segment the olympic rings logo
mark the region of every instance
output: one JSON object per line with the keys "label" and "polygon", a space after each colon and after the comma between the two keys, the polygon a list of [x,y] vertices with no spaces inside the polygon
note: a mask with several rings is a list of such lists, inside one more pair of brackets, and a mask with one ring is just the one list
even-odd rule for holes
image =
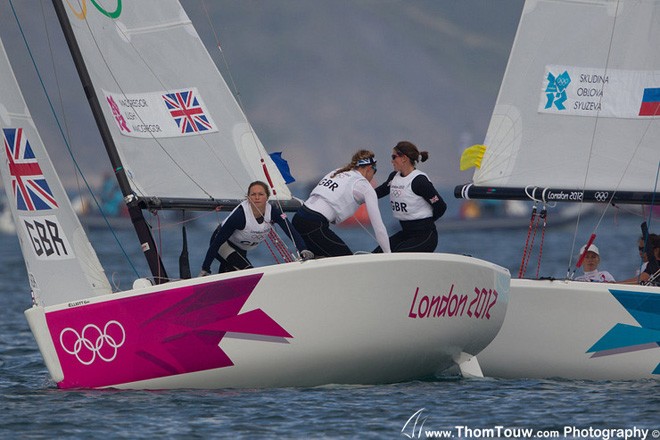
{"label": "olympic rings logo", "polygon": [[[117,5],[114,11],[110,12],[105,8],[98,4],[98,0],[90,0],[93,6],[104,15],[112,19],[115,19],[119,17],[122,11],[122,0],[117,0]],[[66,2],[73,13],[78,19],[82,20],[86,20],[87,10],[87,0],[74,0],[74,2],[79,4],[81,9],[78,12],[75,7],[71,4],[70,0],[66,0]]]}
{"label": "olympic rings logo", "polygon": [[[114,319],[106,323],[102,332],[100,328],[93,324],[89,324],[85,326],[80,334],[75,330],[69,327],[62,330],[59,337],[61,346],[68,354],[76,356],[79,362],[84,365],[90,365],[95,361],[97,356],[102,360],[106,362],[110,362],[114,360],[118,352],[118,348],[122,346],[126,339],[125,331],[122,325]],[[65,337],[68,333],[72,333],[73,338],[69,337],[65,343]],[[71,338],[75,341],[71,345]],[[103,349],[106,344],[109,348]]]}
{"label": "olympic rings logo", "polygon": [[606,202],[609,197],[609,193],[607,192],[595,192],[594,197],[596,201],[601,202]]}

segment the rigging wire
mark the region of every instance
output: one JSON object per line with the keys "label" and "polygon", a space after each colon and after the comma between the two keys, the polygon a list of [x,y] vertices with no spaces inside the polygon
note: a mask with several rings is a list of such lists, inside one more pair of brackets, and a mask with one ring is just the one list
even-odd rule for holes
{"label": "rigging wire", "polygon": [[542,258],[544,241],[547,223],[547,214],[548,212],[545,204],[542,209],[540,214],[540,218],[543,222],[540,241],[539,248],[538,260],[537,264],[536,279],[539,279]]}
{"label": "rigging wire", "polygon": [[[114,27],[125,39],[132,48],[137,57],[141,60],[144,67],[150,72],[152,76],[161,86],[165,90],[169,89],[161,80],[157,74],[151,67],[138,49],[133,44],[131,40],[124,30],[119,27],[117,23],[113,20]],[[167,150],[160,140],[150,133],[152,139],[161,150],[182,173],[198,188],[211,199],[213,199],[212,195],[183,168]],[[123,96],[127,96],[118,79],[103,53],[96,37],[87,19],[84,19],[92,40],[109,74]],[[203,136],[199,137],[207,146],[209,150],[218,160],[226,172],[239,187],[240,182],[224,162],[218,155],[216,150],[212,148],[208,140]],[[247,120],[239,97],[237,95],[237,103],[253,137],[254,143],[256,146],[262,161],[265,162],[258,146],[256,135],[251,125]],[[132,108],[140,122],[144,123],[138,109]],[[129,173],[126,173],[128,179],[134,182]],[[222,55],[228,70],[229,68],[223,53]],[[271,180],[264,165],[269,183]],[[138,188],[139,186],[132,184],[132,189]],[[276,199],[281,210],[281,204],[276,197]],[[213,31],[217,40],[217,35],[213,27]],[[236,87],[232,77],[232,84]],[[271,182],[271,186],[275,192],[274,187]],[[162,250],[158,250],[159,255]],[[159,223],[158,221],[160,231],[160,220]]]}
{"label": "rigging wire", "polygon": [[[123,96],[127,98],[125,91],[111,68],[98,43],[98,41],[86,17],[84,20],[92,40],[97,49],[98,54],[101,58],[109,74]],[[162,151],[180,171],[204,193],[211,198],[213,197],[187,172],[181,166],[172,156],[158,139],[149,131],[152,138]],[[144,67],[152,73],[153,77],[157,80],[164,90],[170,90],[163,83],[132,43],[129,37],[118,25],[114,20],[112,20],[115,30],[121,34],[133,49],[142,62]],[[144,123],[139,111],[131,105],[132,110],[143,125]],[[130,188],[134,191],[138,191],[139,185],[132,184]],[[127,179],[134,183],[130,173],[125,173]],[[144,197],[144,194],[139,195]],[[207,145],[209,144],[204,140]]]}
{"label": "rigging wire", "polygon": [[[208,13],[205,3],[203,2],[204,8],[209,22],[225,65],[232,85],[235,91],[237,104],[248,127],[260,158],[263,165],[264,173],[275,195],[276,191],[268,172],[262,152],[258,145],[258,139],[244,112],[239,92],[230,70],[229,65],[219,43],[217,33]],[[155,136],[151,133],[151,137],[160,148],[191,182],[210,198],[213,199],[212,195],[207,191],[180,165]],[[168,89],[144,58],[138,49],[132,43],[128,35],[113,21],[116,30],[123,35],[133,49],[135,54],[142,62],[144,66],[165,90]],[[85,20],[90,34],[99,54],[114,82],[119,89],[122,95],[127,96],[101,50],[98,41],[91,28],[87,20]],[[239,187],[240,182],[218,155],[216,150],[212,148],[207,139],[202,136],[201,139],[207,146],[212,154],[216,157],[223,167],[225,171]],[[274,197],[280,209],[284,213],[279,197]],[[133,110],[142,123],[143,121],[137,108]],[[290,227],[286,225],[291,235]]]}
{"label": "rigging wire", "polygon": [[[272,181],[261,149],[258,146],[259,144],[257,136],[252,126],[249,122],[247,118],[244,105],[242,101],[240,92],[231,72],[230,66],[220,43],[218,35],[206,5],[206,0],[201,0],[206,17],[215,39],[216,46],[220,52],[220,56],[227,72],[227,73],[231,87],[234,91],[235,98],[247,125],[254,144],[256,146],[261,162],[265,177],[273,192],[274,199],[280,210],[284,214],[280,198],[277,195],[275,186]],[[289,222],[287,222],[287,227],[290,236],[293,236]],[[297,249],[294,240],[294,245],[300,259],[300,249]]]}
{"label": "rigging wire", "polygon": [[[82,178],[89,192],[93,195],[91,187],[73,153],[63,128],[57,115],[51,99],[48,93],[40,71],[37,65],[29,44],[14,6],[13,0],[9,0],[10,6],[30,58],[40,83],[42,89],[47,100],[48,104],[64,143],[75,167]],[[137,277],[140,276],[124,248],[121,244],[115,232],[110,226],[108,219],[104,216],[107,225],[130,266]],[[100,211],[101,209],[97,199],[92,197]]]}
{"label": "rigging wire", "polygon": [[[613,200],[630,168],[635,157],[647,135],[651,125],[652,120],[648,120],[645,130],[641,134],[634,149],[620,175],[620,177],[604,209],[592,230],[592,236],[594,236],[610,207],[614,205]],[[610,37],[606,61],[604,70],[606,74],[610,64],[610,59],[618,18],[620,3],[621,2],[617,1]],[[592,155],[595,144],[597,129],[600,119],[600,110],[598,110],[596,115],[589,153],[589,158],[582,188],[583,192],[586,188],[586,184]],[[573,243],[571,253],[569,259],[569,273],[571,273],[571,279],[575,270],[571,271],[573,254],[576,247],[577,235],[579,228],[579,222],[582,211],[580,209],[573,239]],[[657,179],[654,191],[653,199],[655,199],[655,193],[657,190]],[[604,93],[599,96],[599,103],[602,101]],[[603,83],[603,91],[607,85]],[[653,200],[651,206],[655,205]]]}
{"label": "rigging wire", "polygon": [[[56,83],[56,87],[58,94],[58,101],[62,117],[62,120],[67,139],[72,139],[67,116],[64,106],[62,92],[63,88],[60,81],[60,77],[56,68],[54,52],[51,43],[51,39],[43,1],[41,1],[41,16],[47,40],[53,74]],[[81,201],[83,213],[86,208],[87,201],[84,198],[84,193],[89,192],[99,212],[110,230],[112,231],[113,229],[108,220],[105,213],[97,199],[95,194],[88,187],[88,191],[83,191],[83,185],[80,181],[81,176],[76,168],[75,164],[72,163],[73,167],[73,174],[75,178],[78,197]],[[127,254],[117,236],[113,230],[113,236],[116,242],[126,256]],[[115,290],[119,290],[119,283],[115,281],[113,275],[113,283]],[[88,232],[89,234],[88,226],[81,222]],[[69,156],[74,160],[71,151]],[[129,264],[133,265],[129,259]]]}
{"label": "rigging wire", "polygon": [[522,278],[526,269],[526,262],[528,258],[527,256],[528,252],[531,252],[531,247],[529,244],[532,231],[536,222],[537,202],[535,202],[532,208],[532,211],[530,221],[528,228],[527,236],[523,253],[520,267],[518,275],[518,278]]}
{"label": "rigging wire", "polygon": [[[583,193],[585,191],[587,184],[587,180],[589,175],[590,165],[595,145],[596,134],[600,120],[600,110],[597,110],[593,127],[590,146],[582,188]],[[619,8],[619,3],[617,0],[617,5],[614,13],[614,17],[610,35],[609,43],[604,71],[607,72],[609,68],[610,59],[616,26]],[[568,263],[569,271],[572,266],[572,259],[575,251],[582,210],[580,208],[574,232],[573,241]],[[592,234],[597,231],[607,209],[607,206],[593,230],[592,228]],[[603,92],[598,98],[599,106],[600,108],[604,94]],[[580,200],[580,206],[582,206],[584,202]],[[607,87],[603,84],[603,90]],[[574,272],[574,269],[571,277],[571,279]],[[625,169],[623,175],[625,175]]]}

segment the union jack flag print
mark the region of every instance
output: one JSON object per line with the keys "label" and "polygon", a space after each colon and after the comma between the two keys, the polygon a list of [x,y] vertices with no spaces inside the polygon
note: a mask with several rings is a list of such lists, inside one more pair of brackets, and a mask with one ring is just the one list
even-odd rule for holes
{"label": "union jack flag print", "polygon": [[163,95],[163,99],[171,115],[174,119],[182,134],[200,132],[209,130],[213,128],[204,112],[204,110],[198,99],[194,94],[192,90],[187,90]]}
{"label": "union jack flag print", "polygon": [[58,208],[58,205],[44,176],[40,166],[24,133],[22,128],[3,129],[3,139],[11,180],[11,184],[16,203],[17,209],[23,211],[34,211]]}

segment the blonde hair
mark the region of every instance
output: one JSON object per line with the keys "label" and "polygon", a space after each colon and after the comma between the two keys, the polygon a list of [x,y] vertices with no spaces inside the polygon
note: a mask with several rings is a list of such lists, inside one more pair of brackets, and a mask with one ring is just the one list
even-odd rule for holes
{"label": "blonde hair", "polygon": [[370,159],[375,157],[374,153],[369,150],[359,150],[353,155],[350,163],[339,169],[334,172],[330,177],[333,178],[337,175],[344,172],[357,168],[357,163],[361,160]]}

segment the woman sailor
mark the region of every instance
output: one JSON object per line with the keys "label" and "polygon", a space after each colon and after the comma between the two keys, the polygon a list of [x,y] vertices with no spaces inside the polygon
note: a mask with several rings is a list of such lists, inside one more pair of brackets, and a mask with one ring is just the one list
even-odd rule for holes
{"label": "woman sailor", "polygon": [[354,154],[350,163],[327,174],[312,191],[309,197],[295,215],[292,222],[303,238],[308,247],[315,255],[330,257],[334,256],[351,255],[351,250],[339,236],[329,228],[329,224],[338,224],[352,216],[361,204],[366,204],[368,215],[376,236],[376,240],[385,252],[390,252],[388,235],[380,214],[376,194],[370,183],[377,171],[374,153],[368,150],[360,150]]}
{"label": "woman sailor", "polygon": [[[447,208],[446,204],[426,175],[415,167],[418,160],[425,161],[429,158],[426,151],[419,152],[415,145],[407,141],[401,141],[393,149],[391,158],[394,170],[388,177],[387,181],[375,189],[379,199],[389,194],[393,216],[399,220],[402,230],[390,237],[390,245],[392,252],[434,252],[438,242],[438,235],[434,222],[443,215]],[[380,248],[376,248],[373,252],[381,252]]]}
{"label": "woman sailor", "polygon": [[214,259],[218,259],[220,263],[219,273],[252,268],[251,264],[247,257],[247,252],[257,246],[266,239],[272,228],[272,223],[277,223],[289,238],[293,239],[297,249],[301,249],[301,255],[304,260],[315,257],[307,248],[301,237],[291,225],[279,208],[269,205],[268,200],[271,191],[264,182],[256,181],[250,184],[248,190],[248,198],[235,208],[221,225],[214,232],[199,276],[209,275],[211,271],[211,265]]}

